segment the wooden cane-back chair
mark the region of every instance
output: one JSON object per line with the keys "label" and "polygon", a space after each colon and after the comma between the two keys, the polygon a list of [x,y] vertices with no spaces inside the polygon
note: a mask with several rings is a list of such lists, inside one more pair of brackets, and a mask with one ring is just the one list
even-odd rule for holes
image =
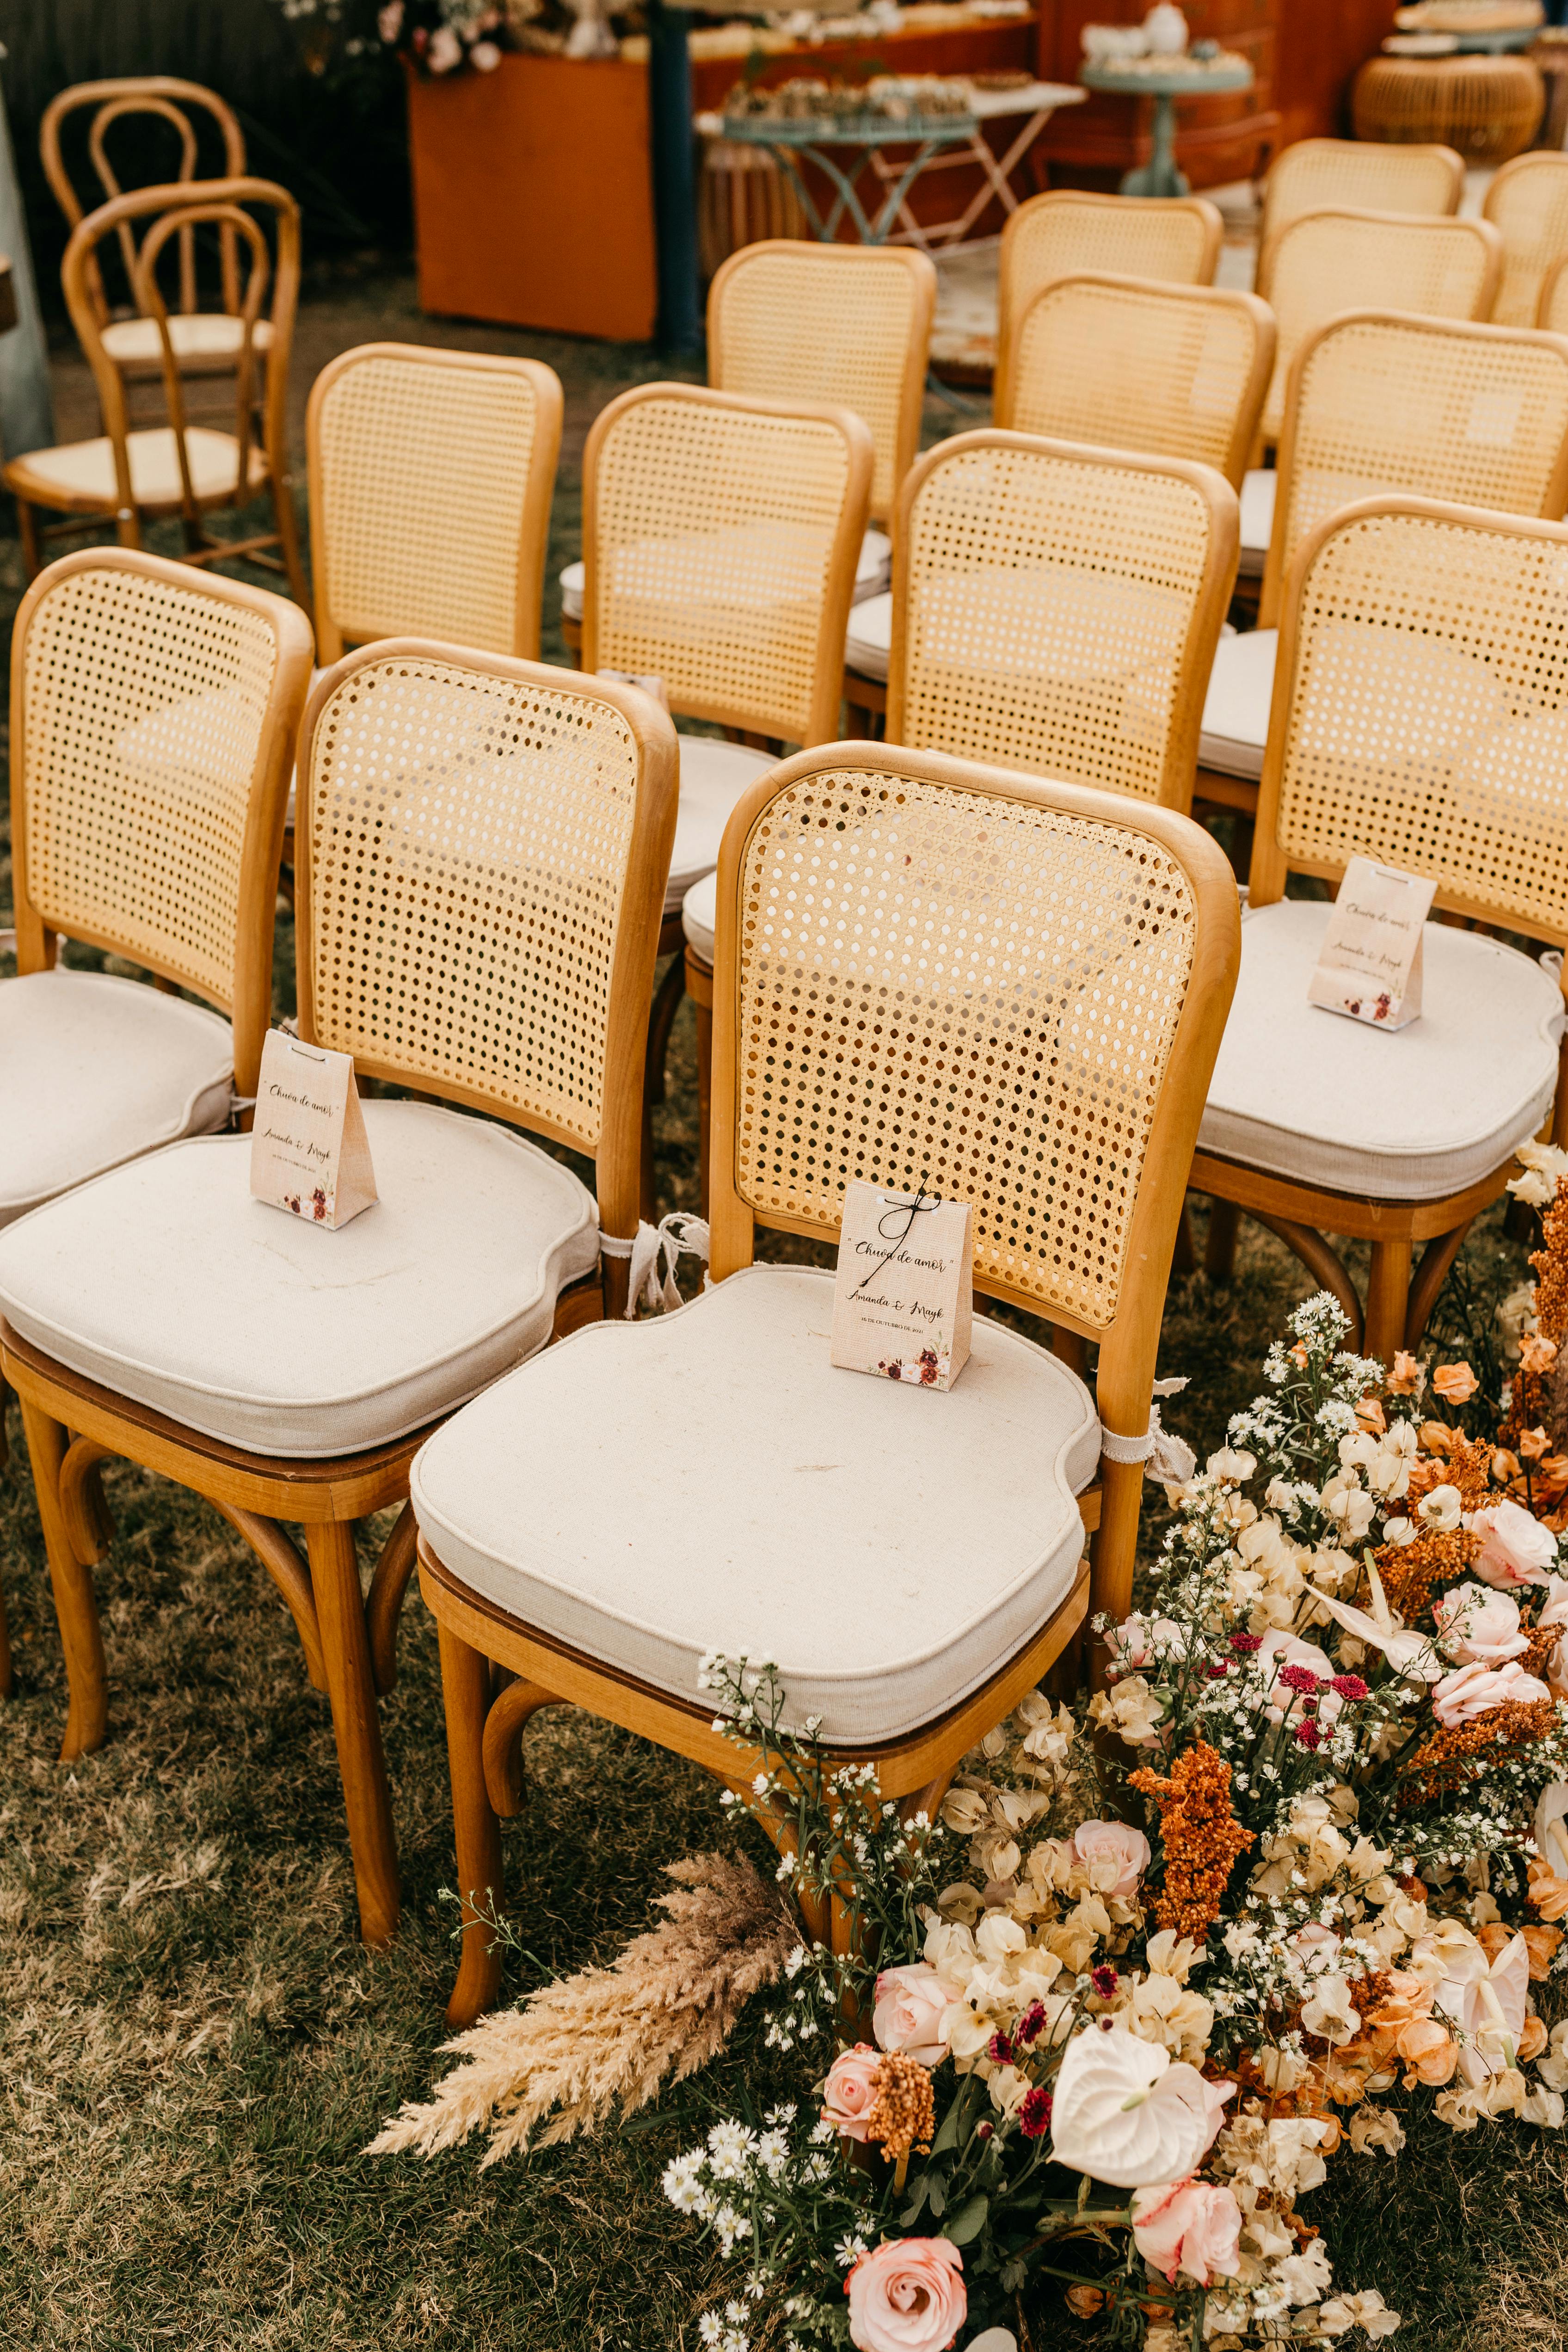
{"label": "wooden cane-back chair", "polygon": [[1527,326],[1535,324],[1547,272],[1568,252],[1568,153],[1537,150],[1503,163],[1488,188],[1481,215],[1498,228],[1503,240],[1502,276],[1490,316],[1500,324]]}
{"label": "wooden cane-back chair", "polygon": [[1568,253],[1548,268],[1542,281],[1535,324],[1543,331],[1560,333],[1568,332]]}
{"label": "wooden cane-back chair", "polygon": [[[7,463],[2,478],[16,499],[28,575],[38,570],[40,535],[34,510],[55,511],[66,520],[44,529],[44,537],[113,527],[121,544],[139,546],[145,522],[168,516],[181,519],[187,562],[202,565],[237,557],[285,572],[296,599],[307,600],[287,456],[287,385],[299,278],[298,211],[288,192],[266,181],[202,183],[174,208],[165,189],[143,190],[112,201],[87,217],[72,235],[62,268],[65,299],[94,376],[105,432],[98,438],[30,452]],[[239,349],[228,359],[235,382],[224,429],[193,422],[157,272],[164,249],[188,227],[217,224],[234,237],[246,268]],[[89,272],[97,248],[124,224],[149,221],[136,261],[138,296],[160,341],[165,424],[131,426],[124,375],[105,349],[92,299]],[[241,540],[215,540],[204,525],[214,509],[242,508],[263,489],[270,491],[276,529]],[[255,216],[257,210],[271,217],[273,250]],[[266,347],[256,338],[269,295]]]}
{"label": "wooden cane-back chair", "polygon": [[[334,1233],[248,1198],[246,1137],[182,1145],[83,1187],[0,1233],[0,1367],[21,1395],[70,1675],[67,1757],[101,1745],[107,1728],[103,1652],[89,1567],[106,1549],[82,1481],[105,1454],[161,1472],[214,1503],[256,1551],[292,1610],[312,1682],[330,1697],[364,1938],[384,1941],[399,1916],[396,1855],[375,1700],[394,1680],[396,1622],[413,1562],[413,1525],[405,1511],[382,1546],[368,1598],[356,1569],[354,1523],[403,1500],[409,1462],[432,1423],[559,1331],[625,1302],[627,1265],[600,1252],[601,1232],[629,1247],[637,1224],[643,1052],[675,800],[674,729],[637,689],[504,657],[396,638],[350,654],[318,681],[300,737],[298,902],[298,1052],[350,1052],[360,1075],[417,1091],[416,1099],[367,1101],[362,1111],[380,1199]],[[517,1129],[594,1160],[598,1198],[559,1160]],[[283,812],[281,774],[268,809],[274,861]],[[308,1562],[287,1529],[304,1523]]]}
{"label": "wooden cane-back chair", "polygon": [[[1048,1671],[1092,1606],[1120,1615],[1129,1601],[1155,1349],[1186,1170],[1239,951],[1236,891],[1220,852],[1190,821],[1146,803],[860,741],[800,754],[750,787],[726,830],[718,885],[711,1288],[674,1316],[586,1333],[495,1387],[436,1435],[414,1465],[423,1590],[440,1630],[464,1917],[502,1890],[497,1814],[517,1810],[521,1727],[540,1704],[574,1702],[693,1759],[743,1793],[756,1765],[716,1733],[697,1677],[705,1652],[777,1662],[798,1719],[815,1713],[837,1759],[874,1763],[884,1798],[934,1812],[963,1753]],[[924,1394],[830,1365],[832,1276],[812,1267],[755,1263],[762,1233],[834,1240],[851,1177],[973,1203],[976,1290],[1045,1320],[1070,1349],[1098,1344],[1098,1414],[1068,1364],[989,1318],[976,1318],[972,1358],[949,1394]],[[465,2022],[494,2001],[499,1966],[484,1927],[471,1925],[448,2017]],[[518,1677],[493,1706],[486,1657]],[[1077,1564],[1097,1517],[1092,1580]]]}
{"label": "wooden cane-back chair", "polygon": [[1222,640],[1216,652],[1204,717],[1204,742],[1197,787],[1198,801],[1254,814],[1267,736],[1284,581],[1300,545],[1334,511],[1364,497],[1395,489],[1556,520],[1568,509],[1568,339],[1534,331],[1384,311],[1364,311],[1333,318],[1302,340],[1288,381],[1277,468],[1264,478],[1275,495],[1257,631]]}
{"label": "wooden cane-back chair", "polygon": [[393,343],[373,343],[353,348],[328,364],[312,384],[306,419],[318,656],[324,665],[338,659],[348,644],[407,634],[535,660],[538,656],[542,579],[563,406],[559,378],[536,361]]}
{"label": "wooden cane-back chair", "polygon": [[1298,215],[1272,234],[1260,250],[1257,290],[1274,310],[1278,331],[1275,368],[1261,422],[1264,439],[1277,442],[1282,421],[1286,379],[1297,349],[1312,330],[1347,310],[1394,309],[1432,316],[1484,320],[1490,315],[1501,271],[1502,241],[1490,222],[1333,208]]}
{"label": "wooden cane-back chair", "polygon": [[1444,145],[1319,138],[1300,141],[1282,150],[1267,174],[1259,235],[1260,245],[1293,217],[1325,207],[1349,207],[1391,213],[1449,216],[1458,213],[1463,194],[1465,164],[1458,151]]}
{"label": "wooden cane-back chair", "polygon": [[[137,552],[94,549],[62,558],[34,583],[17,613],[13,643],[10,751],[11,848],[18,976],[0,984],[0,1227],[131,1158],[227,1123],[235,1095],[252,1095],[270,1008],[276,864],[283,792],[309,671],[310,631],[301,612],[267,593]],[[108,972],[56,969],[61,934],[155,975],[158,989]],[[0,1608],[0,1694],[9,1689],[9,1661]],[[4,1459],[5,1380],[0,1378],[0,1460]]]}
{"label": "wooden cane-back chair", "polygon": [[996,405],[995,424],[1018,431],[1212,465],[1239,491],[1272,370],[1275,341],[1273,316],[1258,298],[1242,292],[1084,273],[1058,278],[1039,289],[1018,320],[1002,399]]}
{"label": "wooden cane-back chair", "polygon": [[998,283],[998,352],[993,397],[998,407],[1006,401],[1013,327],[1040,287],[1058,277],[1082,272],[1105,272],[1192,285],[1209,285],[1213,281],[1223,238],[1223,220],[1218,209],[1205,197],[1144,199],[1073,190],[1053,190],[1026,201],[1010,215],[1001,234]]}
{"label": "wooden cane-back chair", "polygon": [[875,454],[870,505],[872,520],[885,522],[918,447],[929,341],[936,295],[936,271],[928,256],[905,247],[846,246],[779,238],[747,246],[727,257],[712,280],[707,305],[708,374],[713,389],[782,400],[825,402],[854,411],[871,428]]}
{"label": "wooden cane-back chair", "polygon": [[[1387,1362],[1397,1347],[1414,1348],[1470,1221],[1501,1191],[1514,1150],[1553,1111],[1556,1139],[1568,1136],[1559,1077],[1560,982],[1518,949],[1467,927],[1427,925],[1421,1017],[1394,1035],[1307,1003],[1329,908],[1281,895],[1291,872],[1337,881],[1356,853],[1437,881],[1436,908],[1562,948],[1568,940],[1568,527],[1407,497],[1365,499],[1333,515],[1301,544],[1287,579],[1237,998],[1211,1087],[1192,1184],[1270,1225],[1343,1301],[1361,1345],[1364,1307],[1328,1234],[1370,1244],[1364,1349]],[[1427,1247],[1412,1281],[1413,1249]]]}
{"label": "wooden cane-back chair", "polygon": [[[174,77],[157,76],[110,79],[76,85],[57,95],[46,110],[39,131],[44,173],[72,231],[90,210],[126,193],[110,155],[107,137],[117,122],[161,122],[173,131],[178,142],[177,168],[155,174],[155,184],[185,194],[198,178],[244,179],[247,172],[246,142],[234,112],[214,91]],[[200,309],[194,224],[187,224],[179,234],[179,303],[168,319],[168,335],[183,373],[223,372],[234,365],[244,341],[242,280],[234,231],[225,224],[218,230],[223,310]],[[160,331],[136,301],[137,216],[125,216],[116,225],[122,289],[135,315],[117,317],[105,290],[100,258],[95,251],[86,270],[87,290],[105,353],[128,377],[158,376],[162,368]],[[85,206],[65,158],[64,135],[69,117],[93,108],[87,152],[99,191]],[[223,147],[222,172],[200,173],[200,126],[203,116]],[[270,320],[256,320],[253,334],[263,349],[270,335]]]}

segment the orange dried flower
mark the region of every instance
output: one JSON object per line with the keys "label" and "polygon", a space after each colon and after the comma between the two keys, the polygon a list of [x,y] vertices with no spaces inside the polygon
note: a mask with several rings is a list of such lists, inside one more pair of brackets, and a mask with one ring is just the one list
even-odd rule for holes
{"label": "orange dried flower", "polygon": [[1543,1859],[1535,1856],[1528,1864],[1529,1904],[1541,1912],[1543,1920],[1552,1921],[1568,1918],[1568,1880],[1558,1878]]}
{"label": "orange dried flower", "polygon": [[1392,1369],[1387,1376],[1385,1385],[1390,1393],[1401,1395],[1414,1394],[1420,1385],[1421,1369],[1417,1360],[1405,1349],[1396,1351]]}
{"label": "orange dried flower", "polygon": [[1403,2078],[1405,2089],[1411,2089],[1420,2083],[1436,2088],[1450,2080],[1456,2069],[1458,2054],[1457,2045],[1448,2032],[1432,2018],[1414,2021],[1401,2031],[1395,2047],[1408,2070]]}
{"label": "orange dried flower", "polygon": [[1229,1874],[1239,1857],[1253,1846],[1256,1838],[1236,1820],[1230,1802],[1231,1767],[1210,1747],[1200,1739],[1174,1760],[1168,1779],[1145,1767],[1129,1776],[1131,1785],[1151,1797],[1160,1810],[1165,1881],[1153,1906],[1159,1926],[1202,1942],[1219,1913]]}
{"label": "orange dried flower", "polygon": [[1432,1376],[1433,1390],[1447,1402],[1460,1406],[1477,1392],[1479,1383],[1468,1360],[1463,1360],[1457,1364],[1437,1366]]}
{"label": "orange dried flower", "polygon": [[1389,1605],[1412,1624],[1427,1612],[1435,1587],[1461,1580],[1481,1549],[1483,1538],[1461,1528],[1444,1533],[1424,1533],[1404,1546],[1384,1546],[1374,1555]]}
{"label": "orange dried flower", "polygon": [[1517,1442],[1519,1456],[1525,1460],[1541,1461],[1546,1454],[1551,1442],[1545,1428],[1539,1426],[1520,1434]]}
{"label": "orange dried flower", "polygon": [[1433,1420],[1428,1420],[1421,1423],[1417,1433],[1419,1444],[1423,1451],[1439,1456],[1447,1456],[1457,1433],[1449,1424]]}
{"label": "orange dried flower", "polygon": [[1537,1331],[1522,1335],[1521,1341],[1521,1367],[1526,1374],[1535,1376],[1544,1375],[1552,1370],[1556,1360],[1558,1352],[1557,1343]]}
{"label": "orange dried flower", "polygon": [[1531,1923],[1520,1929],[1530,1953],[1529,1977],[1532,1981],[1542,1982],[1548,1980],[1551,1960],[1563,1938],[1563,1931],[1560,1927],[1539,1925]]}
{"label": "orange dried flower", "polygon": [[1549,1698],[1533,1702],[1506,1701],[1464,1726],[1437,1729],[1416,1753],[1399,1801],[1404,1810],[1453,1794],[1513,1748],[1533,1746],[1549,1737],[1557,1727],[1557,1702]]}
{"label": "orange dried flower", "polygon": [[1085,2318],[1095,2316],[1104,2308],[1107,2299],[1103,2292],[1092,2286],[1082,2284],[1071,2285],[1066,2290],[1065,2301],[1077,2317]]}
{"label": "orange dried flower", "polygon": [[886,2158],[900,2168],[900,2182],[911,2151],[917,2147],[925,2154],[936,2127],[931,2073],[922,2063],[902,2053],[884,2053],[871,2079],[872,2098],[864,2116],[865,2139],[882,2147]]}
{"label": "orange dried flower", "polygon": [[1388,1426],[1383,1405],[1375,1397],[1367,1396],[1359,1401],[1355,1410],[1358,1424],[1365,1431],[1383,1433]]}

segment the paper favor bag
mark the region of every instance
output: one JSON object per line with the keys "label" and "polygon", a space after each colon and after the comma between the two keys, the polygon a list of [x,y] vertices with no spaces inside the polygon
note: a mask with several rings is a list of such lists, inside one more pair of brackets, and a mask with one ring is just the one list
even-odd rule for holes
{"label": "paper favor bag", "polygon": [[1435,895],[1435,882],[1357,856],[1349,861],[1332,912],[1307,995],[1311,1003],[1390,1031],[1403,1028],[1418,1016],[1421,1009],[1423,929]]}
{"label": "paper favor bag", "polygon": [[830,1351],[833,1365],[944,1391],[955,1381],[969,1353],[972,1314],[972,1215],[970,1204],[889,1191],[856,1179],[845,1188]]}
{"label": "paper favor bag", "polygon": [[376,1202],[378,1197],[351,1055],[307,1045],[280,1030],[272,1030],[264,1041],[253,1129],[249,1187],[252,1196],[330,1230],[342,1226]]}

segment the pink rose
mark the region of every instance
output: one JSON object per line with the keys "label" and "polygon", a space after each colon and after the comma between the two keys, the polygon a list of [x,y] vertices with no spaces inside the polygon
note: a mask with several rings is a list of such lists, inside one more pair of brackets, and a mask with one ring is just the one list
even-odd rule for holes
{"label": "pink rose", "polygon": [[1239,2268],[1240,2209],[1230,2189],[1190,2179],[1185,2182],[1138,2189],[1132,2199],[1133,2233],[1138,2252],[1171,2284],[1180,2271],[1205,2289],[1217,2278],[1235,2277]]}
{"label": "pink rose", "polygon": [[1511,1661],[1495,1668],[1478,1664],[1466,1664],[1437,1681],[1432,1691],[1433,1710],[1438,1721],[1446,1727],[1456,1727],[1507,1702],[1530,1703],[1551,1698],[1547,1685]]}
{"label": "pink rose", "polygon": [[946,2017],[955,1999],[930,1967],[915,1963],[882,1971],[876,1981],[873,2026],[875,2042],[883,2051],[902,2053],[932,2068],[947,2056]]}
{"label": "pink rose", "polygon": [[1136,1828],[1122,1822],[1092,1820],[1079,1824],[1071,1840],[1073,1854],[1080,1864],[1090,1866],[1108,1863],[1115,1867],[1114,1881],[1103,1884],[1103,1873],[1095,1872],[1095,1891],[1113,1900],[1130,1900],[1152,1858],[1148,1839]]}
{"label": "pink rose", "polygon": [[1120,1626],[1108,1631],[1105,1640],[1112,1660],[1119,1671],[1138,1672],[1153,1661],[1152,1644],[1156,1638],[1163,1643],[1175,1642],[1179,1648],[1183,1641],[1182,1628],[1174,1621],[1163,1618],[1145,1621],[1130,1618]]}
{"label": "pink rose", "polygon": [[1500,1589],[1548,1580],[1557,1559],[1557,1538],[1528,1511],[1510,1499],[1466,1516],[1466,1528],[1486,1538],[1475,1564],[1476,1573],[1488,1584]]}
{"label": "pink rose", "polygon": [[822,2119],[832,2125],[841,2137],[864,2143],[866,2137],[865,2116],[873,2102],[873,2081],[881,2062],[881,2053],[862,2042],[841,2053],[830,2069],[825,2083]]}
{"label": "pink rose", "polygon": [[1462,1664],[1498,1664],[1521,1654],[1529,1646],[1529,1637],[1521,1632],[1519,1605],[1508,1593],[1467,1581],[1440,1596],[1433,1605],[1437,1634],[1451,1656]]}
{"label": "pink rose", "polygon": [[859,2260],[847,2277],[844,2287],[850,2302],[850,2337],[860,2352],[944,2352],[954,2345],[967,2311],[960,2251],[947,2239],[909,2238],[885,2241]]}

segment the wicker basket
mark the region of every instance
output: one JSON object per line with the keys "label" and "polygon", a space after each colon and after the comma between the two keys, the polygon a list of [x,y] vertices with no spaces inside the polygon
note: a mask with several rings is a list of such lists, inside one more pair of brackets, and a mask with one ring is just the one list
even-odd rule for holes
{"label": "wicker basket", "polygon": [[1455,148],[1470,164],[1500,164],[1531,146],[1545,103],[1544,85],[1538,68],[1524,56],[1479,54],[1436,59],[1379,57],[1361,67],[1353,89],[1353,124],[1357,138],[1397,143],[1442,142]]}

